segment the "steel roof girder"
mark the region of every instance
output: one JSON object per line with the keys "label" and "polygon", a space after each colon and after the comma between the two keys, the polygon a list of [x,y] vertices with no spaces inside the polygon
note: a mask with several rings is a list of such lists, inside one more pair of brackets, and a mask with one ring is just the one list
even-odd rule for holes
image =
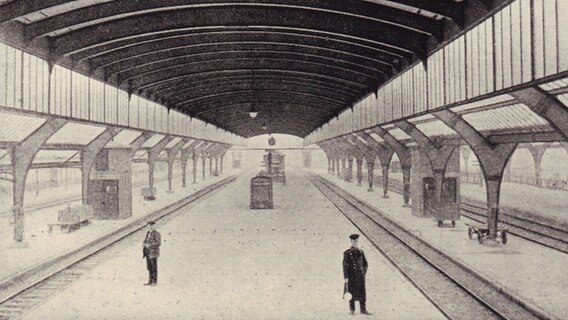
{"label": "steel roof girder", "polygon": [[[279,90],[265,90],[260,93],[257,93],[253,90],[244,90],[240,91],[235,91],[227,93],[216,94],[207,96],[199,97],[199,98],[175,102],[176,107],[181,107],[185,105],[192,104],[198,104],[198,101],[201,101],[205,99],[213,100],[217,100],[227,96],[234,97],[241,95],[248,96],[252,98],[260,96],[269,96],[273,97],[275,96],[299,98],[297,97],[312,99],[315,101],[327,102],[329,104],[333,104],[339,107],[343,107],[347,104],[343,101],[342,101],[313,94],[309,93],[301,93],[293,91]],[[184,109],[190,111],[196,107],[192,106]]]}
{"label": "steel roof girder", "polygon": [[315,31],[300,30],[296,31],[279,28],[248,28],[230,29],[224,29],[172,31],[126,39],[93,47],[73,53],[73,59],[80,61],[88,60],[94,68],[105,66],[114,62],[153,52],[159,52],[166,48],[176,49],[183,48],[230,44],[235,43],[286,44],[353,53],[390,64],[396,64],[397,60],[403,59],[407,61],[412,61],[413,55],[407,52],[375,43],[367,43],[360,40],[343,38],[339,36],[320,34]]}
{"label": "steel roof girder", "polygon": [[384,79],[378,77],[380,73],[365,73],[354,70],[336,66],[307,61],[301,61],[290,59],[258,59],[239,58],[230,60],[224,59],[219,59],[214,61],[210,60],[206,62],[193,62],[170,66],[141,73],[128,72],[116,74],[116,82],[119,87],[122,87],[130,81],[133,88],[137,88],[149,83],[181,75],[193,74],[212,71],[242,69],[256,69],[265,68],[277,70],[287,70],[309,72],[321,74],[345,80],[359,83],[363,83],[371,79]]}
{"label": "steel roof girder", "polygon": [[181,100],[194,99],[198,99],[202,97],[212,96],[221,94],[237,92],[294,92],[310,94],[315,93],[319,96],[333,99],[335,98],[339,101],[349,101],[352,97],[345,94],[324,89],[317,89],[312,87],[296,85],[281,85],[269,86],[271,87],[256,85],[258,86],[252,90],[251,85],[244,83],[239,84],[209,87],[205,88],[192,88],[182,89],[167,95],[152,94],[173,102]]}
{"label": "steel roof girder", "polygon": [[[273,110],[271,109],[263,108],[267,105],[272,106],[279,106],[283,111],[296,109],[297,108],[307,108],[313,110],[319,114],[326,113],[330,114],[334,112],[335,108],[328,108],[322,105],[321,103],[307,100],[298,101],[280,100],[276,100],[278,97],[273,100],[269,100],[270,96],[267,100],[257,99],[255,104],[257,107],[261,107],[260,111],[267,110]],[[252,103],[247,96],[243,99],[233,99],[229,102],[222,103],[214,102],[207,104],[201,104],[199,110],[194,112],[195,115],[200,115],[225,109],[230,109],[241,110],[241,107],[246,107],[247,112],[252,105]]]}
{"label": "steel roof girder", "polygon": [[536,86],[534,87],[530,87],[512,92],[510,95],[520,102],[527,106],[532,111],[549,122],[550,125],[568,141],[568,112],[565,106],[553,96]]}
{"label": "steel roof girder", "polygon": [[141,61],[130,65],[123,69],[113,68],[104,68],[102,72],[107,77],[114,77],[119,74],[121,79],[128,79],[137,74],[142,74],[181,65],[188,65],[197,63],[212,62],[230,60],[241,60],[245,59],[275,61],[281,60],[286,61],[293,61],[323,65],[328,65],[333,68],[350,69],[362,74],[372,75],[378,73],[391,75],[393,72],[393,67],[389,65],[371,66],[325,56],[309,54],[291,51],[265,51],[256,49],[247,51],[219,51],[197,54],[188,55],[171,58]]}
{"label": "steel roof girder", "polygon": [[[214,39],[207,38],[212,42],[205,43],[201,42],[197,44],[184,46],[177,42],[166,43],[153,51],[145,46],[139,45],[145,50],[138,54],[135,50],[139,46],[129,47],[87,60],[91,68],[98,69],[110,69],[111,74],[129,67],[138,65],[149,61],[153,61],[161,59],[181,57],[191,54],[201,54],[205,53],[232,50],[245,51],[258,50],[302,53],[323,56],[346,61],[353,60],[360,64],[373,65],[380,64],[386,66],[398,65],[397,62],[401,57],[390,57],[384,56],[379,59],[375,57],[376,53],[365,55],[359,52],[355,52],[347,51],[347,48],[339,48],[335,49],[330,47],[330,43],[312,44],[308,42],[309,38],[304,39],[305,43],[282,42],[268,41],[270,39],[263,39],[256,41],[213,41]],[[135,51],[129,55],[129,51]],[[102,59],[105,55],[108,59]]]}
{"label": "steel roof girder", "polygon": [[[164,11],[170,9],[170,11],[179,10],[185,6],[192,6],[191,1],[183,0],[147,0],[135,3],[115,2],[104,3],[94,6],[90,6],[70,11],[44,19],[30,25],[28,32],[30,38],[41,37],[55,31],[63,31],[68,28],[87,24],[92,21],[122,17],[126,14],[131,15],[141,14],[153,10]],[[353,16],[362,16],[371,19],[380,20],[397,25],[435,35],[441,33],[441,28],[437,28],[435,20],[420,15],[375,3],[360,1],[323,2],[316,5],[309,1],[272,0],[263,2],[263,4],[290,6],[296,6],[307,11],[318,10]],[[203,1],[193,1],[202,5]],[[7,19],[0,14],[0,24],[2,18]],[[234,3],[236,1],[225,1]],[[224,1],[215,1],[219,3]]]}
{"label": "steel roof girder", "polygon": [[[185,91],[191,89],[198,91],[199,90],[211,86],[219,86],[232,85],[236,83],[251,82],[249,77],[235,77],[231,78],[214,79],[217,81],[205,81],[200,84],[197,82],[191,82],[187,83],[181,82],[175,85],[171,85],[160,90],[153,89],[147,91],[152,95],[157,96],[168,97],[175,94],[179,91]],[[343,88],[323,82],[307,81],[301,81],[301,79],[294,79],[292,78],[288,79],[277,77],[272,78],[274,79],[267,79],[259,81],[262,83],[267,83],[273,85],[281,83],[281,84],[298,86],[314,88],[314,90],[320,90],[329,91],[337,93],[341,92],[344,95],[352,96],[359,93],[355,91],[348,91]],[[251,83],[247,85],[251,88]]]}
{"label": "steel roof girder", "polygon": [[388,131],[384,129],[379,127],[375,127],[375,128],[370,129],[382,138],[385,142],[387,144],[393,149],[394,149],[398,156],[402,166],[406,166],[410,167],[412,163],[411,156],[410,152],[406,146],[391,135]]}
{"label": "steel roof girder", "polygon": [[[354,25],[352,18],[347,19],[328,14],[314,13],[310,19],[304,19],[300,21],[294,21],[294,17],[298,17],[301,11],[292,9],[278,10],[264,8],[258,9],[249,7],[241,8],[235,8],[231,11],[225,7],[215,8],[197,8],[189,10],[180,10],[168,13],[151,13],[133,18],[127,18],[77,30],[55,38],[56,56],[63,56],[84,48],[103,44],[132,36],[137,37],[158,32],[177,30],[190,27],[209,27],[214,20],[217,26],[271,26],[307,30],[318,30],[322,32],[352,37],[386,45],[420,55],[425,55],[427,36],[419,33],[377,22],[373,23],[363,20]],[[382,32],[375,32],[379,27]],[[333,23],[325,23],[325,21],[333,21]],[[192,19],[187,19],[189,14]],[[135,30],[136,34],[131,33]]]}

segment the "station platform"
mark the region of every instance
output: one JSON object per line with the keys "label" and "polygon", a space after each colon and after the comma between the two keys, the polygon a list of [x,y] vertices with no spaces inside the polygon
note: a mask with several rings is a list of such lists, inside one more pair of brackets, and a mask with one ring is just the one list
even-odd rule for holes
{"label": "station platform", "polygon": [[310,171],[322,177],[338,186],[350,194],[374,207],[379,211],[442,251],[451,256],[500,287],[505,291],[552,316],[551,318],[564,319],[568,318],[568,292],[565,287],[568,282],[568,274],[565,269],[568,264],[568,255],[528,241],[524,239],[511,235],[506,245],[490,246],[480,245],[477,240],[469,240],[467,232],[466,219],[458,220],[455,228],[438,228],[435,221],[431,218],[421,218],[411,214],[411,209],[402,207],[403,200],[401,195],[394,192],[389,192],[389,198],[383,199],[381,186],[375,186],[374,192],[368,192],[366,183],[360,186],[353,182],[348,183],[323,169],[311,169]]}
{"label": "station platform", "polygon": [[30,201],[35,204],[26,209],[25,225],[26,247],[22,248],[14,246],[13,235],[13,227],[10,223],[10,216],[6,214],[0,216],[0,254],[3,258],[2,268],[0,268],[0,283],[6,282],[14,275],[66,254],[106,235],[134,221],[168,205],[182,199],[199,190],[215,183],[231,175],[238,173],[240,170],[227,169],[221,177],[208,176],[205,180],[198,181],[195,185],[190,182],[183,189],[180,179],[175,179],[172,185],[173,193],[167,192],[168,186],[167,180],[156,181],[155,186],[158,191],[157,199],[153,201],[144,201],[140,190],[147,183],[134,185],[132,195],[132,216],[126,219],[116,220],[90,220],[90,224],[70,233],[49,232],[48,224],[57,222],[58,210],[80,204],[80,185],[77,195],[77,189],[59,193],[51,192],[41,199],[48,202],[59,201],[57,204],[38,209],[33,209],[34,205],[38,207],[37,201]]}
{"label": "station platform", "polygon": [[[503,182],[500,197],[500,207],[507,212],[530,218],[530,219],[562,227],[568,230],[568,215],[565,210],[568,208],[568,191],[559,189],[556,190],[529,185],[510,182]],[[460,195],[463,201],[481,204],[485,204],[486,200],[486,192],[485,187],[477,184],[463,183],[460,186]],[[395,180],[401,184],[402,182],[402,173],[389,173],[389,180]],[[375,174],[375,184],[376,188],[382,189],[382,178],[378,170]],[[363,179],[366,181],[366,174]]]}
{"label": "station platform", "polygon": [[[233,183],[202,200],[197,201],[180,210],[179,215],[166,222],[158,221],[157,228],[162,236],[161,255],[159,259],[158,287],[142,286],[147,279],[146,263],[141,257],[141,239],[132,239],[110,259],[100,264],[60,293],[25,315],[24,319],[297,319],[348,319],[348,303],[342,299],[343,280],[342,265],[342,254],[350,245],[348,235],[358,231],[328,199],[299,171],[287,170],[287,186],[278,183],[274,185],[274,210],[249,210],[249,183],[254,173],[243,174]],[[360,241],[369,262],[367,277],[367,306],[374,315],[369,319],[441,319],[446,318],[378,252],[363,236]]]}
{"label": "station platform", "polygon": [[[523,184],[505,182],[502,185],[500,202],[505,211],[510,212],[517,212],[531,217],[538,221],[544,221],[568,229],[568,215],[566,211],[568,207],[568,191],[549,189]],[[461,196],[473,201],[485,203],[486,199],[486,193],[485,188],[474,184],[462,184],[460,188]]]}

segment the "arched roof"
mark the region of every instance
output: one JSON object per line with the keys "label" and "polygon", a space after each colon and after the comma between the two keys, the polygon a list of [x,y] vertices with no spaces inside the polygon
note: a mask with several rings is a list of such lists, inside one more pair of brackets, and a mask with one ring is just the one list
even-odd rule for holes
{"label": "arched roof", "polygon": [[[321,1],[309,0],[214,0],[154,0],[132,1],[92,0],[65,1],[61,0],[0,0],[0,21],[4,40],[47,59],[52,64],[61,64],[141,95],[245,137],[257,135],[266,131],[291,134],[303,137],[417,61],[423,60],[430,53],[509,1],[502,0],[362,0]],[[261,113],[255,120],[247,115],[253,107]]]}

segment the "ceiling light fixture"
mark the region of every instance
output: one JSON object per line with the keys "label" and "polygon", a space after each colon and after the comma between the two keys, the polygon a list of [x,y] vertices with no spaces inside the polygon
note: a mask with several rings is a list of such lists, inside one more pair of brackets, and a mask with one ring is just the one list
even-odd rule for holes
{"label": "ceiling light fixture", "polygon": [[259,112],[255,109],[254,104],[254,102],[249,112],[249,113],[250,118],[254,118],[253,119],[257,117],[258,113]]}
{"label": "ceiling light fixture", "polygon": [[252,71],[252,86],[253,96],[251,110],[250,108],[249,114],[250,118],[254,119],[255,118],[256,118],[259,112],[257,111],[255,107],[256,97],[255,84],[254,71]]}

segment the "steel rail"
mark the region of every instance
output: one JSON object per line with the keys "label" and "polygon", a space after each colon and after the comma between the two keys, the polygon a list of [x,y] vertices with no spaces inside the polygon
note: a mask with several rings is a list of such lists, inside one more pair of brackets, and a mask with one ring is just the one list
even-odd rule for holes
{"label": "steel rail", "polygon": [[[525,217],[520,217],[504,210],[500,210],[498,221],[503,229],[506,229],[508,234],[514,235],[529,241],[563,253],[568,255],[568,230],[550,224],[550,223],[538,221]],[[462,216],[473,221],[484,224],[487,222],[487,208],[462,200],[460,203],[460,212]],[[397,193],[402,194],[402,186],[399,180],[389,179],[389,189]],[[375,178],[377,183],[380,178]]]}
{"label": "steel rail", "polygon": [[115,255],[115,251],[121,250],[123,246],[139,240],[144,231],[147,221],[154,220],[161,224],[165,223],[182,214],[180,209],[194,203],[198,200],[211,195],[212,192],[224,187],[238,178],[241,173],[231,176],[199,190],[191,195],[137,220],[74,251],[54,259],[56,261],[49,261],[24,272],[26,274],[11,280],[17,288],[3,288],[4,284],[0,284],[1,290],[12,291],[0,297],[0,320],[17,319],[66,288],[73,282],[91,270],[102,262]]}
{"label": "steel rail", "polygon": [[364,202],[359,200],[323,178],[311,175],[312,181],[338,208],[374,245],[380,251],[443,313],[450,319],[554,319],[554,317],[527,302],[522,301],[506,292],[505,288],[500,287],[490,280],[483,277],[457,260],[440,251],[387,217],[379,211]]}

